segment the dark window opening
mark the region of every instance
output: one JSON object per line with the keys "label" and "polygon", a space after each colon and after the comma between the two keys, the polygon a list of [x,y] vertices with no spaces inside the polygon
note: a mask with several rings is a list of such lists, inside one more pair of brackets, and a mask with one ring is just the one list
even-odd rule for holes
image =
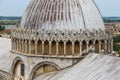
{"label": "dark window opening", "polygon": [[24,68],[25,68],[24,64],[21,64],[21,76],[24,76],[25,73]]}

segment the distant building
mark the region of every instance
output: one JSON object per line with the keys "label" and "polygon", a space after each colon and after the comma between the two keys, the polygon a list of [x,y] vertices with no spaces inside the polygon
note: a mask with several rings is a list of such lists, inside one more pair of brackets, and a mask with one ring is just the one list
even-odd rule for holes
{"label": "distant building", "polygon": [[105,23],[106,30],[107,29],[111,29],[115,32],[119,32],[120,30],[120,23],[118,22],[113,22],[109,23]]}

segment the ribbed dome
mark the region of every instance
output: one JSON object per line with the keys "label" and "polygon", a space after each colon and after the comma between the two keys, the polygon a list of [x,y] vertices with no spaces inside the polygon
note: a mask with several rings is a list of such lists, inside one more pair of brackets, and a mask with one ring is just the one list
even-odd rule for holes
{"label": "ribbed dome", "polygon": [[33,28],[44,29],[42,28],[49,30],[71,30],[80,31],[80,29],[85,30],[91,30],[95,29],[96,30],[100,29],[104,30],[105,29],[103,21],[101,16],[93,0],[31,0],[31,1],[26,11],[25,12],[21,22],[21,24],[20,26],[25,28],[29,27]]}

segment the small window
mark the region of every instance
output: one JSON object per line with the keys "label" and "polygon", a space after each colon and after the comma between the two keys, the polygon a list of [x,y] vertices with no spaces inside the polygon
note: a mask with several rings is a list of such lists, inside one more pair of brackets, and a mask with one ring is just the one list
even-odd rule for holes
{"label": "small window", "polygon": [[25,72],[24,69],[25,71],[24,67],[25,68],[24,64],[21,64],[21,76],[24,76]]}

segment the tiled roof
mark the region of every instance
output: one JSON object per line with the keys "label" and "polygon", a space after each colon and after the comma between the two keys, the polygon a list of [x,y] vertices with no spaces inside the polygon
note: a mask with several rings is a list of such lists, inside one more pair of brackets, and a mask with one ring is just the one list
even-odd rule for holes
{"label": "tiled roof", "polygon": [[108,55],[103,55],[97,54],[91,53],[93,54],[90,54],[84,59],[83,60],[72,67],[62,70],[56,73],[51,73],[45,74],[40,76],[33,80],[120,80],[120,75],[119,77],[120,71],[120,58],[116,57],[112,57]]}
{"label": "tiled roof", "polygon": [[10,70],[10,54],[11,44],[11,40],[9,39],[4,38],[0,38],[0,70],[2,70],[6,72],[9,72]]}

